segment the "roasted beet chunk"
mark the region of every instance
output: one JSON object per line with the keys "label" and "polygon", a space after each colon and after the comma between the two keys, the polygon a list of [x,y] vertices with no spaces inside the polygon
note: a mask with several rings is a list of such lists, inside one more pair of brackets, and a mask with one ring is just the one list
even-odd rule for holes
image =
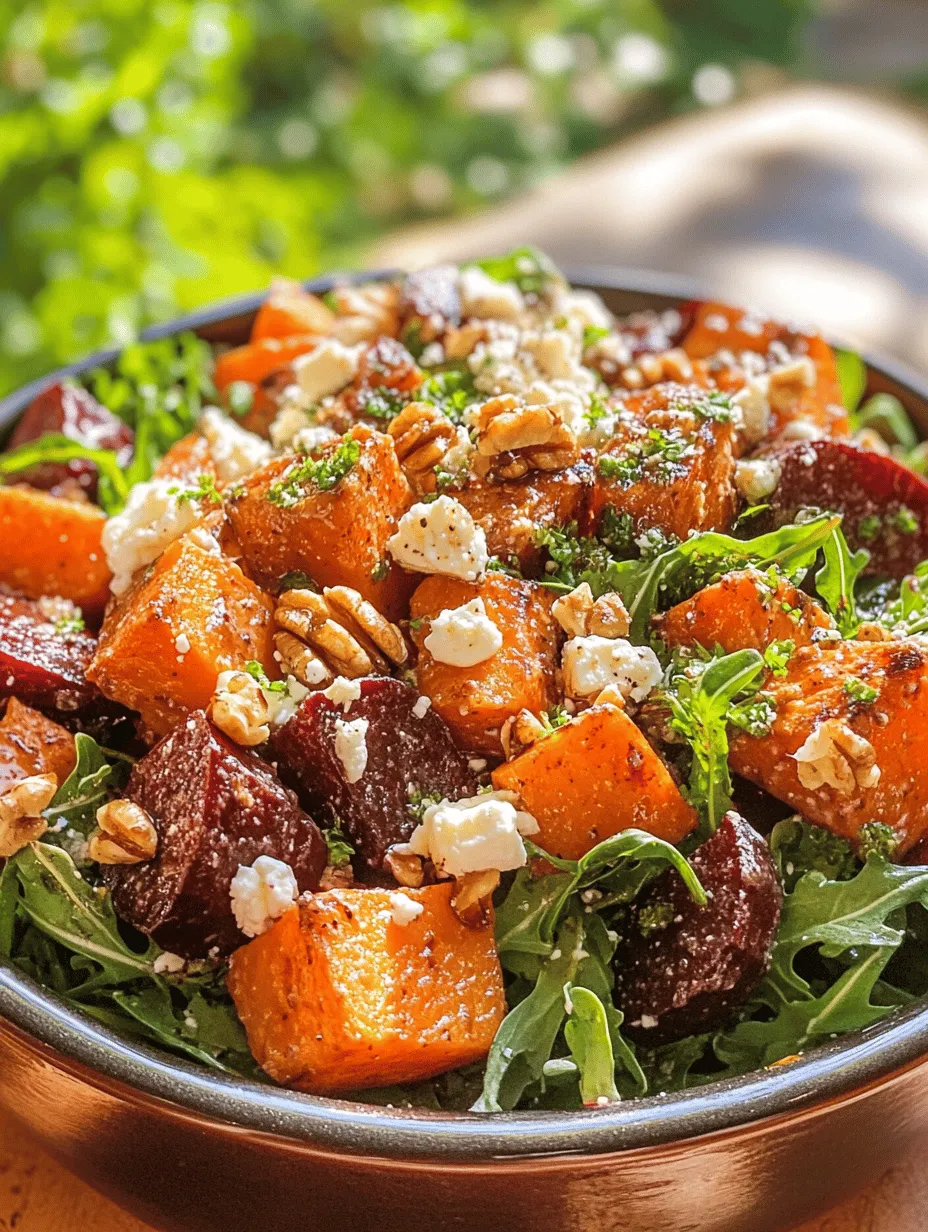
{"label": "roasted beet chunk", "polygon": [[452,264],[427,268],[410,274],[403,281],[400,298],[400,309],[405,338],[407,330],[415,329],[421,342],[427,343],[441,336],[449,326],[457,326],[461,319],[461,306],[458,285],[458,271]]}
{"label": "roasted beet chunk", "polygon": [[[131,460],[134,435],[131,429],[96,400],[89,392],[75,385],[56,383],[43,390],[31,403],[11,435],[9,447],[14,448],[36,439],[47,433],[60,433],[89,447],[115,449],[120,465],[125,466]],[[91,498],[96,495],[96,466],[88,460],[76,459],[66,463],[44,463],[14,476],[14,481],[27,483],[34,487],[64,494],[76,487],[84,490]]]}
{"label": "roasted beet chunk", "polygon": [[0,699],[14,695],[27,704],[48,714],[71,728],[83,728],[95,734],[108,732],[110,726],[127,714],[120,706],[107,700],[94,685],[86,679],[85,672],[95,652],[96,638],[84,630],[68,629],[67,611],[57,620],[53,604],[0,592]]}
{"label": "roasted beet chunk", "polygon": [[196,712],[134,766],[125,794],[150,814],[158,831],[158,850],[154,859],[140,864],[104,867],[104,879],[111,890],[117,914],[168,950],[189,957],[204,956],[215,947],[224,954],[248,940],[237,927],[231,906],[230,883],[240,865],[251,866],[260,855],[270,855],[291,865],[301,892],[316,889],[326,862],[326,845],[318,828],[300,808],[295,795],[278,782],[265,762],[230,742],[208,722],[203,712]]}
{"label": "roasted beet chunk", "polygon": [[[302,704],[296,715],[272,737],[272,752],[279,760],[279,773],[299,791],[307,807],[314,811],[321,809],[337,818],[362,860],[374,869],[381,866],[388,847],[408,839],[418,819],[409,806],[426,797],[457,799],[474,793],[477,783],[466,756],[455,746],[445,722],[429,709],[422,712],[422,701],[410,685],[390,678],[369,678],[360,682],[361,696],[344,710],[344,703],[335,703],[320,693],[311,694]],[[359,763],[352,764],[352,741],[367,755],[359,774]],[[367,724],[360,742],[347,725],[361,720]]]}
{"label": "roasted beet chunk", "polygon": [[629,914],[616,957],[620,1000],[630,1035],[643,1043],[656,1045],[716,1028],[748,997],[766,971],[770,950],[779,921],[783,893],[767,844],[736,812],[727,813],[717,832],[697,849],[690,861],[710,899],[704,908],[695,904],[677,873],[666,872],[637,900]]}
{"label": "roasted beet chunk", "polygon": [[871,558],[866,572],[902,578],[928,555],[928,483],[891,457],[863,450],[845,441],[822,440],[794,443],[775,452],[781,469],[778,486],[769,498],[770,524],[778,526],[794,521],[800,509],[812,506],[844,515],[842,529],[852,549],[867,548]]}

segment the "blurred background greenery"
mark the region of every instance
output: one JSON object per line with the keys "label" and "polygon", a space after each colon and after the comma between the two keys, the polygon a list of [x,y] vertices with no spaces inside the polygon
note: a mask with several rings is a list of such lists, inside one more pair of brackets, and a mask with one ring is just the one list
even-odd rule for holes
{"label": "blurred background greenery", "polygon": [[[400,5],[339,0],[153,0],[0,0],[0,392],[94,348],[127,340],[145,325],[201,303],[262,286],[277,271],[299,276],[359,263],[376,237],[400,223],[467,211],[536,184],[578,156],[681,111],[719,106],[776,78],[838,74],[817,41],[823,7],[811,0],[418,0]],[[914,66],[895,71],[892,85],[917,95],[926,80]]]}

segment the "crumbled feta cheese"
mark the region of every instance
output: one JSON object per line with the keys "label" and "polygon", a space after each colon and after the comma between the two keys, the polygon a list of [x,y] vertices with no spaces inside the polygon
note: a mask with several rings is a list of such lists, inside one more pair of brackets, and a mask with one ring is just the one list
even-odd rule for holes
{"label": "crumbled feta cheese", "polygon": [[310,402],[316,402],[329,395],[337,393],[347,385],[357,373],[360,351],[360,346],[349,347],[333,338],[324,338],[316,345],[313,350],[294,359],[292,365],[296,382]]}
{"label": "crumbled feta cheese", "polygon": [[641,702],[662,679],[662,669],[656,655],[649,647],[635,646],[624,638],[608,638],[592,635],[572,638],[565,643],[562,654],[565,691],[572,698],[593,698],[608,685],[616,686],[624,698]]}
{"label": "crumbled feta cheese", "polygon": [[111,589],[117,596],[127,590],[136,571],[157,559],[168,546],[193,526],[201,515],[197,501],[178,501],[178,484],[177,478],[160,478],[137,484],[131,489],[125,508],[106,522],[102,534],[102,544],[108,565],[113,574]]}
{"label": "crumbled feta cheese", "polygon": [[806,418],[799,418],[787,423],[780,434],[780,441],[812,441],[826,438],[827,434],[823,427]]}
{"label": "crumbled feta cheese", "polygon": [[489,560],[485,533],[474,521],[469,511],[457,501],[445,494],[430,503],[417,503],[400,519],[396,533],[387,541],[387,548],[397,563],[412,571],[448,575],[475,582],[484,574]]}
{"label": "crumbled feta cheese", "polygon": [[401,892],[390,892],[389,899],[391,910],[391,919],[393,923],[405,927],[424,912],[424,905],[411,898],[408,894]]}
{"label": "crumbled feta cheese", "polygon": [[193,542],[198,547],[212,555],[222,555],[218,540],[204,527],[200,526],[196,526],[189,531],[189,540]]}
{"label": "crumbled feta cheese", "polygon": [[419,363],[420,367],[434,367],[445,363],[446,359],[446,355],[444,347],[440,342],[432,342],[425,346],[419,358]]}
{"label": "crumbled feta cheese", "polygon": [[337,433],[327,425],[312,425],[296,433],[291,442],[292,448],[299,452],[310,454],[321,447],[337,439]]}
{"label": "crumbled feta cheese", "polygon": [[360,718],[352,721],[337,719],[335,723],[335,751],[344,769],[347,782],[351,784],[360,780],[367,766],[368,754],[366,739],[369,723],[367,719]]}
{"label": "crumbled feta cheese", "polygon": [[251,938],[262,934],[295,903],[299,892],[295,876],[289,864],[267,855],[262,855],[250,866],[239,865],[230,885],[230,896],[236,923],[243,934]]}
{"label": "crumbled feta cheese", "polygon": [[186,633],[180,633],[175,638],[174,643],[175,649],[179,655],[184,655],[190,651],[191,645],[189,638]]}
{"label": "crumbled feta cheese", "polygon": [[293,440],[300,432],[311,427],[312,421],[306,410],[288,401],[280,410],[271,423],[269,429],[269,434],[272,445],[278,451],[282,451],[290,447]]}
{"label": "crumbled feta cheese", "polygon": [[418,697],[412,709],[413,716],[419,719],[423,719],[431,706],[431,699],[427,696],[423,695]]}
{"label": "crumbled feta cheese", "polygon": [[214,406],[205,410],[199,422],[199,427],[205,438],[219,479],[224,482],[236,481],[250,474],[269,460],[272,451],[269,443],[254,433],[243,428]]}
{"label": "crumbled feta cheese", "polygon": [[563,288],[558,294],[553,311],[554,318],[566,317],[568,322],[578,325],[581,331],[588,326],[597,329],[611,329],[614,318],[599,295],[591,291]]}
{"label": "crumbled feta cheese", "polygon": [[166,951],[157,956],[153,964],[153,971],[157,974],[176,973],[184,969],[186,959],[176,954]]}
{"label": "crumbled feta cheese", "polygon": [[459,425],[455,431],[454,443],[449,447],[441,461],[441,470],[455,474],[469,469],[471,460],[475,452],[475,448],[467,430],[463,425]]}
{"label": "crumbled feta cheese", "polygon": [[526,335],[523,339],[523,346],[533,357],[542,377],[546,379],[572,379],[577,375],[580,368],[580,345],[570,334],[563,330],[553,330],[537,335]]}
{"label": "crumbled feta cheese", "polygon": [[430,631],[424,640],[424,646],[437,661],[460,667],[470,667],[486,660],[496,653],[502,645],[503,637],[498,627],[487,615],[483,599],[477,598],[457,608],[443,610],[431,622]]}
{"label": "crumbled feta cheese", "polygon": [[269,723],[274,726],[281,726],[290,720],[294,715],[300,704],[309,694],[310,690],[293,676],[289,675],[285,678],[286,690],[272,690],[262,689],[263,694],[268,703],[269,714],[268,719]]}
{"label": "crumbled feta cheese", "polygon": [[460,877],[468,873],[490,870],[504,871],[524,866],[527,858],[522,836],[538,833],[539,826],[531,815],[516,808],[518,797],[514,792],[496,791],[453,802],[446,800],[426,808],[421,824],[413,831],[408,844],[394,849],[430,858],[439,872],[447,876]]}
{"label": "crumbled feta cheese", "polygon": [[343,676],[338,676],[321,694],[336,704],[341,704],[346,714],[352,703],[361,698],[361,686],[359,680],[349,679]]}
{"label": "crumbled feta cheese", "polygon": [[644,1029],[655,1029],[658,1025],[658,1019],[652,1015],[642,1014],[640,1020],[640,1026]]}
{"label": "crumbled feta cheese", "polygon": [[819,723],[792,756],[797,763],[797,773],[801,785],[811,791],[826,785],[844,794],[851,794],[858,788],[866,789],[875,786],[881,775],[880,767],[876,763],[874,746],[840,720],[831,718]]}
{"label": "crumbled feta cheese", "polygon": [[525,304],[521,291],[514,283],[497,281],[478,267],[470,267],[462,270],[459,281],[459,289],[463,316],[483,319],[518,320],[524,312]]}
{"label": "crumbled feta cheese", "polygon": [[761,502],[775,490],[780,480],[781,465],[773,456],[737,461],[735,469],[735,485],[743,497],[751,504],[757,504]]}
{"label": "crumbled feta cheese", "polygon": [[756,443],[767,437],[772,421],[772,414],[768,398],[769,380],[768,375],[764,374],[749,380],[744,387],[731,395],[730,399],[732,407],[733,423],[743,431],[749,443]]}

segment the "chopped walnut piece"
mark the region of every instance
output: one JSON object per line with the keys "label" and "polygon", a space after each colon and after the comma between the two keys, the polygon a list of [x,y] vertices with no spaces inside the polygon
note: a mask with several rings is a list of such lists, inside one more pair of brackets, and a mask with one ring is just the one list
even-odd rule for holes
{"label": "chopped walnut piece", "polygon": [[385,854],[384,865],[400,885],[409,888],[419,888],[424,882],[424,870],[423,861],[419,856],[391,849]]}
{"label": "chopped walnut piece", "polygon": [[[339,586],[324,589],[322,595],[307,589],[288,590],[279,598],[275,614],[276,623],[284,632],[275,635],[275,646],[282,661],[299,681],[310,688],[326,687],[334,674],[352,679],[364,676],[389,674],[390,665],[402,665],[408,658],[407,644],[400,629],[381,615],[373,605],[352,588]],[[309,655],[301,655],[297,641],[309,649]],[[329,674],[322,676],[321,668]]]}
{"label": "chopped walnut piece", "polygon": [[827,719],[816,726],[799,749],[792,755],[797,763],[797,772],[801,785],[811,791],[827,785],[844,794],[850,795],[858,788],[865,789],[875,786],[880,777],[880,768],[876,763],[876,753],[870,741],[854,732],[847,724],[837,719]]}
{"label": "chopped walnut piece", "polygon": [[627,636],[630,628],[630,618],[620,595],[614,591],[597,598],[589,614],[589,634],[611,638],[619,638]]}
{"label": "chopped walnut piece", "polygon": [[269,737],[270,708],[258,681],[242,670],[221,673],[209,708],[210,716],[215,726],[236,743],[245,747],[253,747],[264,743]]}
{"label": "chopped walnut piece", "polygon": [[509,761],[548,732],[550,728],[545,726],[537,716],[527,709],[522,709],[519,713],[505,720],[500,731],[500,740],[506,757]]}
{"label": "chopped walnut piece", "polygon": [[589,632],[589,621],[594,602],[592,591],[588,583],[583,582],[566,595],[559,597],[552,606],[552,614],[560,626],[571,637],[586,636]]}
{"label": "chopped walnut piece", "polygon": [[487,920],[492,903],[492,896],[500,882],[500,873],[496,870],[487,870],[465,874],[456,880],[454,895],[451,902],[452,908],[462,922],[474,927],[481,925]]}
{"label": "chopped walnut piece", "polygon": [[0,857],[9,858],[24,847],[41,837],[48,827],[41,813],[50,803],[57,790],[58,784],[56,776],[52,774],[39,774],[21,779],[0,796]]}
{"label": "chopped walnut piece", "polygon": [[88,857],[102,864],[134,864],[153,858],[157,850],[158,836],[151,818],[143,808],[128,799],[117,799],[109,802],[98,809],[96,815],[98,827],[89,838]]}
{"label": "chopped walnut piece", "polygon": [[526,405],[513,395],[505,394],[489,400],[477,409],[475,424],[477,431],[477,452],[481,457],[492,460],[493,469],[500,479],[520,478],[531,470],[552,471],[572,465],[578,459],[580,450],[576,435],[563,419],[563,409],[559,403],[534,404]]}
{"label": "chopped walnut piece", "polygon": [[455,428],[451,421],[431,404],[420,402],[413,402],[403,409],[391,423],[388,431],[394,442],[397,455],[404,470],[417,474],[433,469],[441,461],[456,438]]}

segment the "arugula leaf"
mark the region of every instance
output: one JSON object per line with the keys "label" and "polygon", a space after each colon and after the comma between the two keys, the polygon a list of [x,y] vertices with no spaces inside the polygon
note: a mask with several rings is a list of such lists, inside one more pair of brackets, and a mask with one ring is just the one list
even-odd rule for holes
{"label": "arugula leaf", "polygon": [[928,632],[928,560],[917,565],[914,572],[902,580],[897,597],[885,603],[882,611],[874,614],[876,621],[900,636],[912,636],[919,633]]}
{"label": "arugula leaf", "polygon": [[777,822],[770,835],[770,846],[785,892],[791,894],[796,884],[807,872],[816,871],[831,881],[847,880],[856,874],[859,864],[849,843],[825,828],[805,821],[797,816]]}
{"label": "arugula leaf", "polygon": [[899,399],[892,394],[881,392],[873,395],[860,407],[855,416],[855,429],[870,428],[876,431],[891,445],[897,445],[907,451],[916,448],[920,439],[905,408]]}
{"label": "arugula leaf", "polygon": [[631,618],[630,640],[640,643],[647,641],[650,620],[661,604],[662,596],[672,595],[672,602],[681,601],[731,570],[751,565],[764,569],[774,566],[796,581],[811,567],[819,550],[841,520],[839,515],[826,514],[803,523],[789,525],[748,540],[741,540],[716,532],[695,535],[649,561],[626,561],[611,565],[605,580],[609,589],[619,591]]}
{"label": "arugula leaf", "polygon": [[68,462],[77,459],[89,460],[96,465],[98,473],[98,500],[101,507],[109,515],[119,512],[127,499],[130,486],[113,450],[90,447],[59,433],[46,433],[35,440],[0,455],[0,474],[7,475],[26,470],[43,463]]}
{"label": "arugula leaf", "polygon": [[856,410],[865,391],[867,382],[866,366],[860,356],[851,351],[835,348],[835,359],[842,399],[847,410],[852,413]]}
{"label": "arugula leaf", "polygon": [[125,781],[131,760],[124,755],[109,753],[118,759],[114,762],[108,760],[95,740],[85,733],[78,733],[75,737],[76,764],[70,775],[61,785],[43,815],[48,824],[46,841],[63,846],[77,863],[85,863],[81,855],[84,840],[95,827],[96,812]]}
{"label": "arugula leaf", "polygon": [[840,527],[835,526],[823,544],[824,564],[815,574],[816,590],[834,617],[843,638],[852,637],[861,624],[857,614],[854,587],[858,578],[870,559],[870,553],[862,548],[852,554]]}
{"label": "arugula leaf", "polygon": [[471,263],[481,269],[496,281],[505,282],[514,282],[524,294],[543,294],[553,282],[563,280],[560,272],[548,256],[533,246],[522,246],[502,256],[485,258]]}
{"label": "arugula leaf", "polygon": [[615,1061],[606,1010],[596,993],[582,986],[573,987],[570,983],[564,987],[565,1002],[570,1014],[564,1028],[565,1040],[579,1072],[580,1092],[584,1105],[591,1106],[618,1101],[620,1097],[615,1081]]}
{"label": "arugula leaf", "polygon": [[681,670],[672,673],[669,682],[657,697],[670,708],[670,727],[685,738],[693,754],[687,797],[700,813],[704,833],[713,834],[732,805],[732,791],[728,757],[729,745],[727,727],[732,706],[738,696],[755,684],[764,669],[764,659],[757,650],[747,649],[707,661],[694,660]]}

